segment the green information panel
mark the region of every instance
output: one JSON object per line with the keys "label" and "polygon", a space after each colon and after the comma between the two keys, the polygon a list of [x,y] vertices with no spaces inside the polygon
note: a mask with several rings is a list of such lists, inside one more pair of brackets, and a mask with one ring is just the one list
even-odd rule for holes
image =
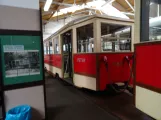
{"label": "green information panel", "polygon": [[43,80],[42,57],[41,48],[42,50],[41,45],[40,36],[18,36],[12,35],[14,36],[5,35],[1,35],[0,37],[1,49],[1,53],[2,69],[4,84],[5,85],[11,85],[23,83],[38,81]]}

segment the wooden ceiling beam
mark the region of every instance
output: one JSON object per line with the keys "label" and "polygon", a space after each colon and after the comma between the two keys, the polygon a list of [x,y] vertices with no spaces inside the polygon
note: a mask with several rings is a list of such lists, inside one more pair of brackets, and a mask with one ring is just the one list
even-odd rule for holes
{"label": "wooden ceiling beam", "polygon": [[126,10],[121,4],[117,2],[113,2],[112,5],[112,6],[121,11],[126,12]]}
{"label": "wooden ceiling beam", "polygon": [[[51,19],[55,12],[54,11],[48,19],[49,21]],[[60,5],[56,5],[56,11],[57,11]],[[65,0],[61,0],[58,2],[62,2],[61,3]]]}
{"label": "wooden ceiling beam", "polygon": [[56,20],[58,18],[59,19],[63,19],[69,17],[73,15],[75,15],[80,14],[78,15],[84,14],[88,14],[89,12],[89,10],[87,9],[83,9],[85,10],[81,10],[77,11],[74,13],[71,12],[63,15],[59,15],[58,17],[56,16],[51,18],[50,20]]}
{"label": "wooden ceiling beam", "polygon": [[135,10],[131,3],[127,0],[125,0],[125,1],[132,10],[135,11]]}

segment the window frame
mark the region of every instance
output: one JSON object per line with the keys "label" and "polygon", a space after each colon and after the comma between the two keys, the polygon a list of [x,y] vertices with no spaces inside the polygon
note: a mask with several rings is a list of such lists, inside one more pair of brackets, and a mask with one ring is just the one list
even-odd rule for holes
{"label": "window frame", "polygon": [[[95,42],[94,28],[96,27],[94,26],[95,25],[93,21],[91,22],[86,24],[84,24],[78,27],[76,27],[76,46],[77,46],[76,53],[78,53],[78,54],[82,54],[82,53],[94,53],[94,47],[92,48],[92,51],[87,50],[87,51],[89,51],[89,52],[86,52],[86,49],[85,52],[81,52],[81,51],[79,52],[79,43],[78,43],[78,39],[80,39],[78,38],[78,29],[85,27],[85,26],[92,25],[93,28],[93,33],[92,34],[93,34],[92,36],[93,36],[93,38],[91,38],[88,40],[93,39],[93,41],[91,42],[92,44],[91,47],[92,47],[92,45],[94,45]],[[88,46],[87,49],[88,49]],[[88,33],[87,34],[88,34]],[[89,42],[90,43],[90,42]],[[88,44],[89,45],[89,44]]]}
{"label": "window frame", "polygon": [[[132,50],[133,36],[132,25],[128,24],[122,24],[118,22],[119,23],[115,22],[110,22],[106,21],[108,22],[102,22],[101,20],[100,25],[100,35],[101,39],[100,40],[101,44],[100,48],[101,46],[101,51],[102,53],[109,52],[131,52]],[[119,25],[124,26],[130,28],[130,40],[131,38],[130,43],[130,50],[125,50],[115,51],[117,50],[113,51],[112,49],[110,50],[104,51],[103,49],[103,45],[102,36],[105,36],[103,35],[102,34],[102,30],[101,26],[102,24],[115,25]],[[115,47],[116,49],[116,43],[115,46],[113,46],[113,42],[111,42],[112,46],[110,47]],[[111,41],[106,41],[109,42]],[[120,49],[120,44],[119,47]]]}
{"label": "window frame", "polygon": [[[56,36],[53,38],[53,47],[55,48],[53,50],[54,52],[53,52],[54,54],[60,54],[60,40],[59,40],[59,36]],[[58,51],[56,49],[57,49],[55,45],[56,45],[55,43],[59,43],[57,45],[59,50]],[[57,41],[57,42],[56,42]],[[55,50],[56,50],[56,51]],[[57,52],[56,51],[57,51]]]}

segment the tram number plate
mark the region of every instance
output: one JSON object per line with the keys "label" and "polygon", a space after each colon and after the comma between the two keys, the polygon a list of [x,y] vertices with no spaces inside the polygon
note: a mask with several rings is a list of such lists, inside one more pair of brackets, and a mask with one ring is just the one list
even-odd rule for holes
{"label": "tram number plate", "polygon": [[82,63],[86,62],[86,59],[85,58],[77,58],[77,62],[84,62]]}

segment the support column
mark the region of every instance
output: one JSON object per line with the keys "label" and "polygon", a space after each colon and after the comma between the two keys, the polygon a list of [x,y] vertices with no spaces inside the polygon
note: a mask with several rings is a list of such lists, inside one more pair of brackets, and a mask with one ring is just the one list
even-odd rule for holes
{"label": "support column", "polygon": [[140,41],[140,21],[141,17],[140,19],[141,11],[141,0],[135,0],[135,20],[134,33],[135,34],[134,37],[135,35],[134,39],[134,43],[139,43]]}
{"label": "support column", "polygon": [[94,52],[97,52],[95,53],[100,52],[101,52],[101,24],[99,20],[97,18],[94,22],[94,28],[93,26],[94,30],[93,29],[94,33]]}
{"label": "support column", "polygon": [[58,36],[59,46],[59,54],[62,54],[62,39],[61,35]]}
{"label": "support column", "polygon": [[73,41],[73,52],[74,54],[77,53],[77,37],[76,28],[74,26],[73,31],[73,35],[72,33],[73,37],[72,39]]}

